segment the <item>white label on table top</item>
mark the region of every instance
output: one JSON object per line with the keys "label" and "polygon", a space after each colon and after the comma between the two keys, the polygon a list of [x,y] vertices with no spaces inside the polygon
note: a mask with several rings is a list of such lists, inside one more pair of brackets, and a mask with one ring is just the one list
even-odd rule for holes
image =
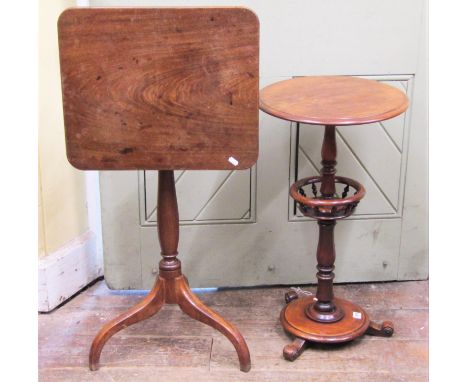
{"label": "white label on table top", "polygon": [[353,318],[357,319],[361,319],[362,317],[362,316],[361,312],[353,312]]}
{"label": "white label on table top", "polygon": [[237,166],[239,162],[238,161],[238,160],[231,156],[228,159],[229,162],[235,166]]}

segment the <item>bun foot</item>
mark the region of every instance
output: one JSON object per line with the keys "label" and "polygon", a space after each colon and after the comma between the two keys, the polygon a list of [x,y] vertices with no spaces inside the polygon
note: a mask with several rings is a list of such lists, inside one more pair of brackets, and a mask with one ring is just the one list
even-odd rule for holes
{"label": "bun foot", "polygon": [[366,332],[366,334],[377,336],[387,337],[391,337],[393,335],[394,331],[393,323],[389,321],[385,321],[382,323],[377,323],[373,321],[371,321],[369,326]]}
{"label": "bun foot", "polygon": [[293,361],[297,359],[302,353],[307,345],[306,340],[300,338],[296,338],[292,343],[285,346],[283,350],[283,355],[285,359],[292,362]]}
{"label": "bun foot", "polygon": [[289,291],[285,293],[285,301],[287,304],[296,299],[299,297],[297,293],[294,291]]}

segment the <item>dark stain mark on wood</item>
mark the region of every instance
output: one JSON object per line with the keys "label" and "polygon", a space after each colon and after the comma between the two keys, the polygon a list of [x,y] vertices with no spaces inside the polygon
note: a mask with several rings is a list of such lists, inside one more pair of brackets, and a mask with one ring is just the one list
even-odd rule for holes
{"label": "dark stain mark on wood", "polygon": [[119,153],[124,154],[124,155],[130,153],[131,153],[135,150],[132,148],[126,147],[124,148],[120,150],[119,149]]}

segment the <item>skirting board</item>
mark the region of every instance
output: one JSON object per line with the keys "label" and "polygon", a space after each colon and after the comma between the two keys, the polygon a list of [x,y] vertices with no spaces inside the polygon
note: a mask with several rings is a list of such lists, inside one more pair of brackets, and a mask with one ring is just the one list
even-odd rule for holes
{"label": "skirting board", "polygon": [[71,241],[55,252],[39,260],[38,289],[39,293],[38,300],[38,308],[39,312],[46,312],[50,311],[90,283],[103,274],[102,261],[98,258],[95,233],[88,231],[87,232]]}

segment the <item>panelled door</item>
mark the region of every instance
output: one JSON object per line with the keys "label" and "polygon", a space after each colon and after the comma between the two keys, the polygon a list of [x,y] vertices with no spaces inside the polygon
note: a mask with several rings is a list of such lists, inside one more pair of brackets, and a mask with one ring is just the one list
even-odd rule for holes
{"label": "panelled door", "polygon": [[[261,87],[291,77],[309,75],[354,75],[383,81],[407,93],[411,106],[405,114],[391,120],[368,125],[339,127],[337,131],[338,159],[337,174],[355,179],[364,184],[367,194],[352,217],[338,222],[336,229],[336,282],[416,279],[427,278],[427,186],[426,9],[425,1],[384,0],[376,3],[371,0],[297,1],[250,0],[246,1],[204,1],[203,5],[243,5],[255,11],[260,19]],[[295,179],[318,174],[320,167],[320,151],[323,134],[323,127],[290,123],[260,112],[260,153],[258,162],[252,169],[240,171],[176,171],[176,183],[181,225],[179,254],[192,287],[240,286],[309,283],[315,279],[315,251],[318,235],[317,223],[300,215],[288,193],[289,187]],[[106,282],[115,289],[149,289],[152,285],[160,258],[156,229],[156,203],[157,173],[153,171],[101,172],[100,176],[105,272]],[[196,1],[152,1],[138,1],[141,6],[160,6],[201,5]],[[137,6],[135,1],[91,1],[91,6]]]}

